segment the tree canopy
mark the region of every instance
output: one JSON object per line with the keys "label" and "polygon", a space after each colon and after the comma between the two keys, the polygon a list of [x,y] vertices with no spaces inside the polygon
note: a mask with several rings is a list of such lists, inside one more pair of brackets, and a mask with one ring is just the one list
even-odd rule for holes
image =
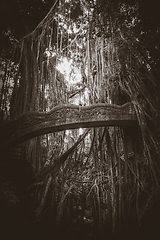
{"label": "tree canopy", "polygon": [[[93,0],[25,1],[1,1],[1,11],[6,12],[5,16],[0,15],[4,24],[1,28],[1,66],[0,109],[4,116],[1,122],[1,129],[5,128],[7,139],[14,138],[15,131],[6,127],[22,118],[22,123],[27,123],[28,128],[34,128],[38,122],[43,124],[54,108],[61,106],[75,104],[85,110],[96,104],[118,105],[118,107],[129,102],[133,107],[139,125],[134,127],[112,126],[85,129],[65,130],[36,137],[18,145],[10,151],[6,152],[2,162],[4,179],[1,180],[2,189],[1,193],[9,205],[18,206],[18,197],[6,181],[10,162],[15,158],[29,163],[34,179],[29,188],[18,193],[19,199],[35,199],[31,216],[25,215],[24,225],[36,223],[40,232],[40,224],[46,223],[45,230],[54,225],[53,234],[57,233],[61,236],[61,229],[74,239],[79,233],[81,237],[100,239],[109,234],[115,239],[130,231],[141,231],[141,223],[146,228],[145,221],[147,214],[150,214],[151,205],[157,204],[159,197],[159,153],[160,130],[159,125],[159,61],[160,33],[158,5],[140,0],[136,1],[114,0]],[[26,124],[21,124],[18,128],[22,131]],[[21,182],[14,182],[13,177],[12,182],[19,187]],[[28,118],[31,113],[37,118]],[[6,170],[4,162],[9,161]],[[3,189],[6,184],[9,191]],[[92,112],[88,112],[90,119]],[[77,111],[72,119],[76,118]],[[19,161],[15,167],[19,166]],[[7,196],[11,196],[11,201]],[[5,140],[1,138],[1,142]]]}

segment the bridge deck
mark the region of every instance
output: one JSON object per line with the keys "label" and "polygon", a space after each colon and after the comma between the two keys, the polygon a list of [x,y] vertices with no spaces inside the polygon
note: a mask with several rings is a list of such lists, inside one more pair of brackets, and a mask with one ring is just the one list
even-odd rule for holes
{"label": "bridge deck", "polygon": [[133,105],[131,103],[127,103],[121,106],[109,104],[96,104],[94,105],[81,107],[73,104],[69,105],[59,105],[54,108],[49,112],[27,112],[20,115],[15,119],[9,121],[0,126],[1,138],[0,136],[1,146],[11,146],[19,143],[34,137],[53,132],[65,130],[69,129],[84,128],[96,127],[109,126],[126,126],[133,125],[137,124],[137,120]]}

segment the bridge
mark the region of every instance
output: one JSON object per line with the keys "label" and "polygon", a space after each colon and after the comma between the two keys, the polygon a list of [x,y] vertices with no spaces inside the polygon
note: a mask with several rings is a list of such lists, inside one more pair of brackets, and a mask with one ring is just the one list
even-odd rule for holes
{"label": "bridge", "polygon": [[11,147],[30,139],[41,135],[59,131],[80,128],[100,127],[107,126],[132,126],[137,124],[137,119],[133,105],[129,102],[121,106],[117,105],[109,104],[105,104],[101,103],[82,107],[78,105],[70,104],[65,104],[54,107],[51,111],[47,112],[27,112],[22,114],[18,116],[14,119],[4,123],[0,127],[0,134],[1,132],[0,140],[2,149],[5,148]]}

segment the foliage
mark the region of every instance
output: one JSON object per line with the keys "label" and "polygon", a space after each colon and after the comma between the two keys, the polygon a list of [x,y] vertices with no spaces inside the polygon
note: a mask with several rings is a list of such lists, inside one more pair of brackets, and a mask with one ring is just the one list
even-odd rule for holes
{"label": "foliage", "polygon": [[[55,2],[48,13],[35,29],[14,45],[12,61],[3,61],[2,65],[5,73],[3,77],[3,85],[1,93],[1,109],[5,111],[5,116],[11,119],[26,111],[48,111],[58,104],[74,102],[75,95],[82,99],[81,105],[105,102],[120,105],[128,101],[132,101],[137,116],[139,127],[134,129],[114,127],[91,129],[80,136],[80,129],[50,134],[33,139],[26,143],[27,157],[37,177],[37,182],[31,187],[36,188],[35,195],[38,221],[51,214],[53,220],[55,212],[57,227],[64,221],[74,228],[76,224],[84,226],[89,223],[92,228],[91,232],[96,234],[97,238],[105,233],[105,229],[115,235],[121,232],[124,226],[130,228],[137,228],[141,223],[152,201],[152,198],[159,188],[159,150],[158,135],[155,128],[159,114],[158,72],[155,67],[159,60],[151,58],[152,53],[148,47],[148,43],[144,45],[141,22],[142,16],[140,4],[133,2],[129,4],[124,1],[106,1],[60,0]],[[68,60],[73,60],[72,71],[79,67],[81,73],[81,77],[78,83],[71,85],[72,73],[68,82],[57,67],[64,57]],[[8,93],[8,83],[12,78],[13,84],[10,95]]]}

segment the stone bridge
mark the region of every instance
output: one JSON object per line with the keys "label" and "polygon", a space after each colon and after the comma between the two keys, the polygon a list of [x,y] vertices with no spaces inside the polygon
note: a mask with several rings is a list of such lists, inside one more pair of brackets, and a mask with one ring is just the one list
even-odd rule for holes
{"label": "stone bridge", "polygon": [[87,106],[82,107],[77,105],[71,104],[63,105],[59,105],[55,107],[49,112],[27,112],[22,114],[18,116],[14,119],[4,123],[0,127],[0,142],[2,149],[14,146],[22,142],[35,137],[53,132],[65,130],[69,129],[84,128],[96,127],[111,126],[131,126],[137,124],[137,120],[133,105],[131,103],[127,103],[121,106],[117,105],[100,103],[98,104]]}

